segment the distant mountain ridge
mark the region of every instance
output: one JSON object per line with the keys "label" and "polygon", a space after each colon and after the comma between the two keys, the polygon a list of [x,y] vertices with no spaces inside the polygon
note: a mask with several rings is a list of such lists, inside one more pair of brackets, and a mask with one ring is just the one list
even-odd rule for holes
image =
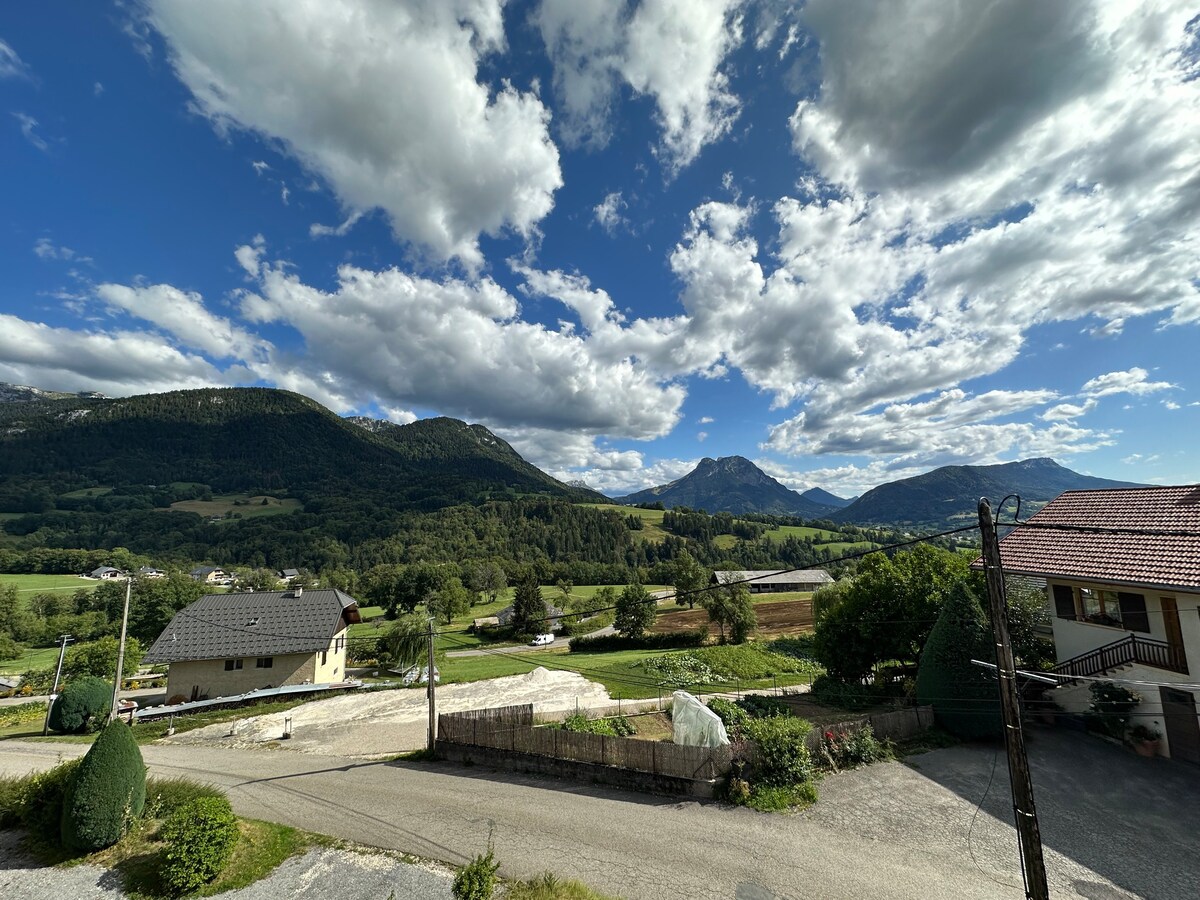
{"label": "distant mountain ridge", "polygon": [[55,398],[44,392],[26,401],[0,404],[0,504],[34,490],[57,495],[66,490],[93,485],[162,485],[193,483],[210,486],[214,493],[255,492],[311,499],[371,495],[402,505],[435,508],[473,500],[530,495],[594,502],[603,499],[595,492],[566,486],[525,461],[508,444],[483,427],[441,417],[406,424],[350,422],[303,395],[271,388],[208,388],[111,399],[99,397]]}
{"label": "distant mountain ridge", "polygon": [[110,399],[105,395],[99,392],[90,391],[70,392],[48,391],[36,387],[0,382],[0,403],[22,403],[62,399]]}
{"label": "distant mountain ridge", "polygon": [[986,495],[995,505],[1007,495],[1015,494],[1021,497],[1023,518],[1039,509],[1063,491],[1144,486],[1134,483],[1100,478],[1077,473],[1048,458],[1033,458],[1022,461],[986,466],[945,466],[924,474],[880,485],[829,517],[835,522],[860,524],[942,528],[975,522],[978,499]]}
{"label": "distant mountain ridge", "polygon": [[[620,503],[629,504],[661,502],[668,508],[682,506],[714,512],[723,511],[739,514],[752,513],[799,516],[807,518],[823,518],[838,510],[838,506],[814,501],[809,492],[804,495],[788,488],[743,457],[732,456],[717,459],[703,458],[692,472],[668,484],[654,487],[619,498]],[[841,505],[847,503],[829,494]],[[818,497],[828,492],[820,491]]]}

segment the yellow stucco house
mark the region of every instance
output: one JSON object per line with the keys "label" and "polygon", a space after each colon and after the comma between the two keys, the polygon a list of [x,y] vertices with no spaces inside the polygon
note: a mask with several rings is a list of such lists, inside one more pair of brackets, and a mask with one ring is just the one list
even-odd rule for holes
{"label": "yellow stucco house", "polygon": [[345,680],[347,626],[360,621],[357,600],[338,590],[297,590],[206,595],[177,613],[143,659],[144,664],[169,664],[167,695],[169,702],[237,696],[255,689],[282,687],[286,685],[339,683]]}

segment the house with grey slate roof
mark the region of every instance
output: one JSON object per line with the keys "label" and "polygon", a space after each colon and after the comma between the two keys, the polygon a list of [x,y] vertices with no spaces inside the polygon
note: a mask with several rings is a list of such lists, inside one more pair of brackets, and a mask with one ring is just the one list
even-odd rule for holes
{"label": "house with grey slate roof", "polygon": [[1125,684],[1141,697],[1131,720],[1161,734],[1158,753],[1200,764],[1200,691],[1196,687],[1200,665],[1200,485],[1069,491],[1063,493],[1000,541],[1001,563],[1006,574],[1045,579],[1058,663],[1052,671],[1065,682],[1048,695],[1069,713],[1086,713],[1090,700],[1089,685],[1098,678]]}
{"label": "house with grey slate roof", "polygon": [[197,700],[240,695],[251,690],[289,685],[338,683],[345,680],[347,626],[361,621],[357,600],[338,590],[297,590],[206,595],[178,612],[144,657],[144,664],[169,664],[167,699]]}

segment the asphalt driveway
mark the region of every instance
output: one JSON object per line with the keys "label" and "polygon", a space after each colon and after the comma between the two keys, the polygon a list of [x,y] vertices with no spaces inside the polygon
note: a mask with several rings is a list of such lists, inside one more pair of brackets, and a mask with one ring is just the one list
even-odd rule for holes
{"label": "asphalt driveway", "polygon": [[[592,786],[441,763],[415,764],[367,762],[290,753],[150,745],[142,750],[153,772],[166,775],[188,774],[226,787],[237,812],[457,864],[485,849],[490,831],[506,875],[527,876],[547,869],[625,898],[691,897],[778,900],[785,898],[1022,898],[1004,755],[991,746],[960,746],[912,757],[908,764],[886,763],[824,779],[819,804],[797,816],[768,815],[717,805],[647,797]],[[1048,730],[1031,734],[1030,750],[1052,896],[1113,900],[1130,897],[1175,898],[1196,896],[1200,868],[1192,847],[1200,828],[1200,781],[1196,770],[1165,760],[1142,758],[1084,735]],[[0,771],[24,771],[81,751],[79,745],[0,742]]]}

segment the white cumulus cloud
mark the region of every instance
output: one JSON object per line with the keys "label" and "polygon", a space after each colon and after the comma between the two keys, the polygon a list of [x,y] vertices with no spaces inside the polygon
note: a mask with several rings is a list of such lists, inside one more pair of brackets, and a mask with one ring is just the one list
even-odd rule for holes
{"label": "white cumulus cloud", "polygon": [[554,66],[554,88],[565,115],[560,127],[569,144],[602,147],[611,138],[613,110],[621,84],[654,99],[661,142],[657,149],[668,172],[673,174],[696,158],[704,147],[727,133],[740,112],[740,104],[729,88],[728,75],[721,69],[729,53],[742,42],[741,0],[644,0],[632,7],[625,2],[579,3],[574,0],[544,0],[534,16]]}
{"label": "white cumulus cloud", "polygon": [[396,235],[440,259],[458,258],[470,267],[482,264],[478,236],[511,230],[528,236],[553,206],[553,194],[562,183],[557,150],[548,134],[549,113],[536,96],[506,83],[493,93],[478,77],[481,58],[505,50],[501,0],[267,0],[247,5],[233,0],[149,0],[147,18],[166,39],[173,68],[193,95],[195,107],[221,129],[242,128],[282,142],[298,160],[325,179],[348,209],[384,209]]}

